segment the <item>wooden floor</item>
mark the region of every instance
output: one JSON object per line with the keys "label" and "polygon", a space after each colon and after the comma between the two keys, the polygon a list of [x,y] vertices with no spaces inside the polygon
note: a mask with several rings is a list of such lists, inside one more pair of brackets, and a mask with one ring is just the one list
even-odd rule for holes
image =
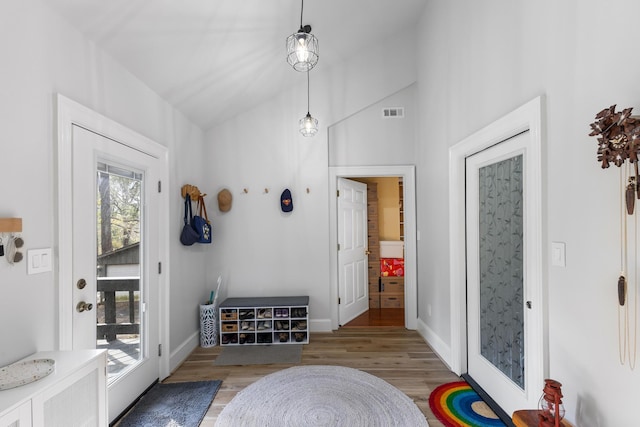
{"label": "wooden floor", "polygon": [[[410,331],[400,327],[358,327],[356,328],[345,328],[329,333],[311,333],[309,344],[303,346],[301,365],[335,365],[356,368],[381,378],[401,390],[411,398],[425,415],[431,426],[442,426],[429,409],[428,398],[431,391],[439,385],[447,382],[459,380],[434,353],[416,331]],[[222,385],[200,427],[214,427],[216,417],[228,402],[241,390],[266,375],[293,366],[285,364],[240,366],[214,366],[213,361],[221,350],[220,346],[209,348],[197,348],[188,358],[164,383],[175,382],[205,380],[223,380]]]}
{"label": "wooden floor", "polygon": [[348,327],[393,326],[405,326],[404,312],[404,308],[370,308],[370,309],[346,324],[342,327]]}

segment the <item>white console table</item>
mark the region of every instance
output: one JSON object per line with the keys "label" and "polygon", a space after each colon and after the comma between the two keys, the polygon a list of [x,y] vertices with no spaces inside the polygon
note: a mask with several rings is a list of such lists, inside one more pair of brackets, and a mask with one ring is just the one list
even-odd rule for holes
{"label": "white console table", "polygon": [[106,366],[106,352],[102,350],[82,350],[74,351],[39,352],[22,360],[40,359],[44,358],[55,360],[55,369],[51,374],[37,381],[14,388],[0,391],[0,427],[43,427],[56,426],[75,427],[86,426],[107,427],[108,423],[107,409]]}

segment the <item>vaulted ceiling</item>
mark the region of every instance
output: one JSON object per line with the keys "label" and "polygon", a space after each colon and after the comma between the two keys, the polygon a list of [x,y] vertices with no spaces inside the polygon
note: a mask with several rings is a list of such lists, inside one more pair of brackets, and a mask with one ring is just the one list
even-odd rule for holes
{"label": "vaulted ceiling", "polygon": [[[204,130],[272,97],[294,82],[297,74],[286,62],[285,38],[300,27],[301,0],[44,0],[49,6],[162,97]],[[417,23],[427,0],[308,0],[304,3],[303,24],[312,25],[312,32],[319,40],[320,63],[310,73],[320,72],[404,29]]]}

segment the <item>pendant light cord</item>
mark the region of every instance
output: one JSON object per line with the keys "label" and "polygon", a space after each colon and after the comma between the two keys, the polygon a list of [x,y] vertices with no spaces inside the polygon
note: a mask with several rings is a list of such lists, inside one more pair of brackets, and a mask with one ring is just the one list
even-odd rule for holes
{"label": "pendant light cord", "polygon": [[304,4],[304,0],[301,0],[301,11],[300,24],[300,28],[303,28],[303,12]]}
{"label": "pendant light cord", "polygon": [[310,88],[310,83],[309,78],[310,80],[309,74],[309,70],[307,70],[307,90],[308,108],[308,115],[310,112],[310,91],[309,86]]}

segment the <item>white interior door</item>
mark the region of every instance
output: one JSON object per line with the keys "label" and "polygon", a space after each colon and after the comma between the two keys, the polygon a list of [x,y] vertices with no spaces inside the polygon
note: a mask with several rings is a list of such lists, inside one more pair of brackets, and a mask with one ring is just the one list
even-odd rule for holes
{"label": "white interior door", "polygon": [[72,143],[73,203],[72,249],[73,301],[73,349],[104,348],[108,350],[108,385],[109,419],[113,420],[159,377],[158,329],[159,287],[159,222],[157,212],[159,205],[158,185],[161,167],[159,159],[121,143],[74,125]]}
{"label": "white interior door", "polygon": [[536,406],[541,391],[536,388],[539,381],[531,380],[529,374],[540,360],[542,349],[532,344],[538,341],[537,332],[532,319],[532,303],[533,287],[541,285],[531,279],[532,269],[528,268],[528,258],[532,252],[530,243],[540,231],[532,229],[531,212],[534,208],[527,197],[532,180],[528,178],[526,146],[530,135],[526,132],[467,158],[466,166],[467,266],[468,374],[509,414],[518,409]]}
{"label": "white interior door", "polygon": [[367,204],[367,188],[366,184],[338,177],[338,238],[339,300],[339,324],[343,325],[369,309],[368,286],[368,275]]}

